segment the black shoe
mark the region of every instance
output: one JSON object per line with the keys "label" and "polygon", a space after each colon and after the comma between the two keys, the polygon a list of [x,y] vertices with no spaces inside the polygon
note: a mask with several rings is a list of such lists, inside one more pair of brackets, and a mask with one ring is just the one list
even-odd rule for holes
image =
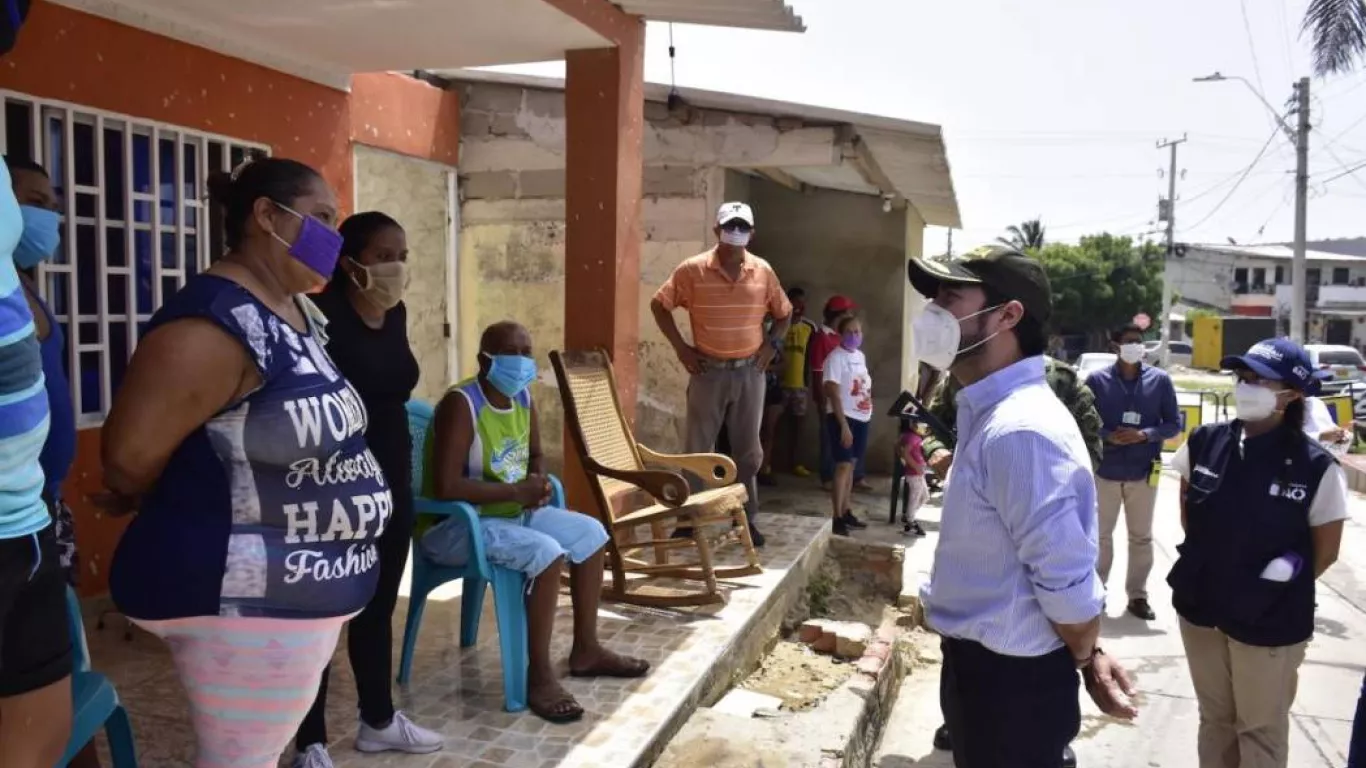
{"label": "black shoe", "polygon": [[846,537],[850,535],[850,529],[844,518],[836,518],[832,520],[832,531],[834,535]]}
{"label": "black shoe", "polygon": [[763,534],[751,523],[749,526],[749,530],[754,547],[758,548],[762,548],[765,546],[766,540]]}
{"label": "black shoe", "polygon": [[916,521],[912,521],[904,524],[903,533],[906,535],[917,537],[926,537],[926,532],[920,524]]}
{"label": "black shoe", "polygon": [[859,530],[865,529],[869,526],[864,522],[855,517],[851,511],[846,511],[841,519],[848,528]]}
{"label": "black shoe", "polygon": [[1135,599],[1130,601],[1127,607],[1127,611],[1134,616],[1143,620],[1148,621],[1155,620],[1156,616],[1153,610],[1146,599]]}
{"label": "black shoe", "polygon": [[1075,753],[1071,747],[1068,746],[1063,749],[1062,766],[1064,768],[1077,768],[1077,761]]}
{"label": "black shoe", "polygon": [[936,750],[945,751],[953,751],[951,735],[946,724],[940,726],[934,733],[933,745]]}
{"label": "black shoe", "polygon": [[761,473],[756,476],[756,481],[759,486],[770,487],[774,487],[777,485],[776,481],[771,473]]}

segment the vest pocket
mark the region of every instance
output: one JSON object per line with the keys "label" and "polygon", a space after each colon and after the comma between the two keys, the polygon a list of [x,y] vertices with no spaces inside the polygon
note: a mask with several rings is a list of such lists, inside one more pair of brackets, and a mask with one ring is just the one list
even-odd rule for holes
{"label": "vest pocket", "polygon": [[1259,626],[1285,597],[1294,580],[1287,582],[1274,582],[1261,578],[1259,569],[1256,573],[1240,573],[1232,580],[1228,591],[1226,612],[1229,619],[1238,624],[1246,626]]}
{"label": "vest pocket", "polygon": [[1173,592],[1173,604],[1178,613],[1186,614],[1200,607],[1199,596],[1203,588],[1202,581],[1204,566],[1200,559],[1190,551],[1189,546],[1185,543],[1177,545],[1178,556],[1166,579]]}

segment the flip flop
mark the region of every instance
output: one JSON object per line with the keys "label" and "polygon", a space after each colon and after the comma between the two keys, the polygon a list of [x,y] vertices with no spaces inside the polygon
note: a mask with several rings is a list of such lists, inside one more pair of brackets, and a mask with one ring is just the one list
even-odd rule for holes
{"label": "flip flop", "polygon": [[[540,706],[535,702],[528,701],[528,706],[532,713],[551,724],[566,724],[576,722],[583,718],[585,711],[573,696],[566,693],[565,695],[554,700],[549,707]],[[570,703],[572,707],[564,711],[559,711],[562,706]]]}

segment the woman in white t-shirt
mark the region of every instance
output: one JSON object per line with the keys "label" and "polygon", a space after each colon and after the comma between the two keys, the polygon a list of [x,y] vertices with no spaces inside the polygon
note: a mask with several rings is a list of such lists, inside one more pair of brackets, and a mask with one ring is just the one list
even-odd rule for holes
{"label": "woman in white t-shirt", "polygon": [[1317,397],[1306,397],[1305,433],[1321,444],[1336,456],[1342,456],[1346,454],[1352,443],[1352,432],[1338,425],[1323,400]]}
{"label": "woman in white t-shirt", "polygon": [[849,529],[866,527],[848,510],[853,484],[854,467],[861,462],[867,446],[869,426],[873,411],[872,384],[864,355],[860,350],[863,338],[861,322],[856,317],[845,317],[836,328],[841,338],[840,346],[830,353],[824,364],[822,389],[826,403],[826,435],[836,465],[832,493],[832,522],[834,535],[848,535]]}

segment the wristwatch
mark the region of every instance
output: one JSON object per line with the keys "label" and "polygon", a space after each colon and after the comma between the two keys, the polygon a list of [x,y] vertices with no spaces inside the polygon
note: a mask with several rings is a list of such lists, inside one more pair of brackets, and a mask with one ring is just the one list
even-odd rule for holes
{"label": "wristwatch", "polygon": [[1098,646],[1094,646],[1090,655],[1082,659],[1074,659],[1078,670],[1085,670],[1092,666],[1096,657],[1104,654],[1103,649]]}

